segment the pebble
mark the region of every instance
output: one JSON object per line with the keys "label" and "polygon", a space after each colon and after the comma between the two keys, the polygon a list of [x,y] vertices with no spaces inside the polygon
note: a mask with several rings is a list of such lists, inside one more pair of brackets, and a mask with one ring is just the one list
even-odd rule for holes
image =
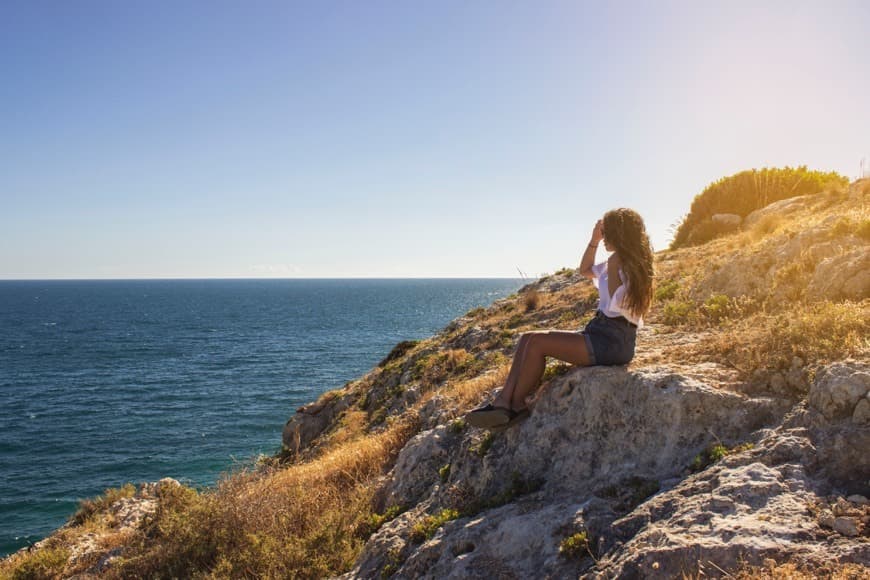
{"label": "pebble", "polygon": [[854,518],[844,517],[838,517],[834,520],[833,529],[842,535],[852,537],[857,536],[859,532]]}
{"label": "pebble", "polygon": [[832,513],[828,510],[824,510],[820,515],[818,519],[819,525],[823,527],[829,528],[833,528],[834,526],[835,519]]}

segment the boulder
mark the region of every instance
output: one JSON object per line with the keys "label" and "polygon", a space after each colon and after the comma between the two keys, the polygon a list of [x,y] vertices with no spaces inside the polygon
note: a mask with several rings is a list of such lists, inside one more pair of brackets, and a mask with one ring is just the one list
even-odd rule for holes
{"label": "boulder", "polygon": [[295,454],[307,448],[311,442],[332,425],[337,417],[351,405],[351,398],[347,396],[337,396],[331,393],[327,393],[314,403],[299,408],[293,416],[286,422],[282,432],[282,441],[284,449]]}
{"label": "boulder", "polygon": [[814,195],[803,195],[789,198],[777,201],[756,210],[747,215],[743,220],[743,229],[750,229],[768,215],[787,215],[806,208],[812,201]]}
{"label": "boulder", "polygon": [[740,228],[742,220],[741,216],[734,214],[724,213],[726,214],[714,214],[711,218],[714,223],[734,231]]}
{"label": "boulder", "polygon": [[844,419],[853,417],[860,402],[865,404],[870,390],[870,365],[862,362],[852,361],[844,361],[829,365],[818,372],[810,388],[809,397],[809,405],[820,412],[828,420]]}
{"label": "boulder", "polygon": [[391,474],[392,484],[386,502],[386,506],[407,506],[416,504],[427,491],[441,479],[439,471],[448,461],[450,436],[447,429],[444,425],[428,430],[413,437],[402,449]]}
{"label": "boulder", "polygon": [[866,243],[861,247],[845,254],[828,258],[822,261],[816,268],[808,287],[808,296],[812,298],[836,300],[843,299],[861,300],[870,297],[870,249]]}
{"label": "boulder", "polygon": [[[372,535],[349,577],[373,577],[388,569],[401,577],[441,578],[448,577],[491,578],[499,569],[508,577],[575,577],[595,564],[591,556],[566,557],[558,553],[561,542],[576,531],[588,530],[606,546],[610,523],[617,517],[618,506],[636,503],[668,482],[686,476],[695,457],[718,440],[732,446],[772,420],[786,409],[781,400],[749,397],[720,389],[661,367],[628,372],[624,367],[590,367],[575,370],[550,382],[539,398],[528,420],[498,435],[472,428],[451,435],[444,425],[418,434],[402,451],[387,483],[388,504],[413,505],[413,509]],[[456,509],[462,516],[444,524],[432,538],[418,544],[413,541],[413,525],[445,508]],[[443,482],[438,469],[449,463]],[[595,494],[600,493],[612,499],[604,501]]]}

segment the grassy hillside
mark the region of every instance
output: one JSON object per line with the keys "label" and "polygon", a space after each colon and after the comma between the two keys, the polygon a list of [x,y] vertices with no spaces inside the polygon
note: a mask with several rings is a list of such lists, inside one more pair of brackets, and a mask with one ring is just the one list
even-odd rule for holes
{"label": "grassy hillside", "polygon": [[805,165],[795,168],[767,168],[746,170],[713,182],[694,198],[689,211],[677,228],[671,245],[671,249],[704,243],[728,231],[727,226],[712,219],[715,214],[733,214],[744,218],[753,211],[780,200],[799,196],[815,194],[826,190],[837,191],[847,187],[848,179],[834,172],[824,172],[809,170]]}
{"label": "grassy hillside", "polygon": [[[576,330],[594,314],[598,292],[570,267],[542,279],[486,309],[472,310],[430,339],[399,345],[378,367],[339,390],[327,393],[306,412],[333,409],[333,421],[310,441],[250,468],[226,475],[214,489],[196,490],[173,484],[159,485],[150,496],[141,489],[109,490],[103,499],[87,503],[68,525],[33,550],[16,554],[0,564],[0,578],[65,577],[97,568],[105,577],[321,577],[349,571],[369,536],[408,506],[387,506],[379,485],[403,446],[422,428],[421,417],[432,417],[452,430],[464,430],[463,413],[504,382],[518,337],[525,330],[548,328]],[[657,295],[646,326],[639,336],[638,355],[631,367],[666,364],[679,370],[712,361],[737,369],[746,390],[779,392],[800,400],[814,371],[820,364],[849,357],[866,357],[870,349],[870,298],[855,279],[865,266],[861,260],[870,245],[869,187],[862,184],[828,187],[785,212],[702,245],[667,250],[657,254]],[[155,506],[137,526],[125,526],[118,512],[117,499],[152,496]],[[419,522],[421,538],[459,513],[444,513]],[[851,294],[824,286],[835,275],[843,278]],[[566,371],[568,366],[554,362],[546,369],[545,381]]]}

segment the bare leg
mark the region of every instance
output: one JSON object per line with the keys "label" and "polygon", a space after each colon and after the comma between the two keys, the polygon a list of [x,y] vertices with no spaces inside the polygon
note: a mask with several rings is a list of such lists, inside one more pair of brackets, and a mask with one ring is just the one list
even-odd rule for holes
{"label": "bare leg", "polygon": [[523,333],[520,337],[516,351],[515,351],[510,370],[504,386],[498,394],[492,404],[498,407],[511,408],[511,395],[515,388],[516,383],[519,377],[526,351],[532,335],[539,331],[534,331]]}
{"label": "bare leg", "polygon": [[525,398],[537,387],[544,370],[547,355],[578,366],[588,366],[591,362],[583,335],[578,333],[567,331],[544,331],[524,334],[515,355],[509,376],[504,387],[493,402],[494,406],[501,406],[517,410],[525,407]]}

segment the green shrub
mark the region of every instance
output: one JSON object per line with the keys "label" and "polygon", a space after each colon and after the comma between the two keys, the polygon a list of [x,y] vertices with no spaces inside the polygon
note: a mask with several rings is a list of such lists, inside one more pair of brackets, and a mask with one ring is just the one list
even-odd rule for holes
{"label": "green shrub", "polygon": [[481,457],[484,457],[487,453],[492,445],[494,440],[494,436],[491,431],[487,431],[480,442],[477,446],[471,448],[471,450]]}
{"label": "green shrub", "polygon": [[573,309],[564,311],[559,317],[558,322],[559,325],[566,325],[574,323],[578,320],[580,316],[578,312]]}
{"label": "green shrub", "polygon": [[792,197],[818,193],[830,187],[844,186],[848,184],[848,179],[834,172],[824,172],[808,170],[806,166],[796,167],[751,169],[720,179],[706,187],[693,201],[689,212],[677,228],[670,249],[702,243],[716,234],[711,219],[714,214],[731,213],[744,217],[753,211],[776,201]]}
{"label": "green shrub", "polygon": [[71,553],[65,548],[43,548],[27,553],[15,566],[8,577],[12,580],[26,580],[61,577]]}
{"label": "green shrub", "polygon": [[674,300],[667,302],[662,310],[662,315],[663,323],[669,325],[676,325],[685,324],[691,320],[692,316],[696,310],[696,306],[692,302]]}
{"label": "green shrub", "polygon": [[385,358],[378,363],[378,367],[383,367],[399,358],[403,357],[406,353],[416,346],[421,341],[417,340],[406,340],[398,343]]}
{"label": "green shrub", "polygon": [[739,444],[732,448],[727,447],[721,443],[717,443],[710,446],[699,454],[695,456],[690,466],[690,471],[695,472],[702,471],[714,463],[730,455],[751,449],[755,446],[751,443]]}
{"label": "green shrub", "polygon": [[717,294],[709,297],[705,302],[704,307],[704,311],[707,318],[714,322],[719,322],[729,317],[734,310],[731,299],[727,295],[721,294]]}
{"label": "green shrub", "polygon": [[405,511],[404,507],[396,505],[390,507],[382,514],[372,513],[368,524],[367,535],[374,533],[385,523],[392,520]]}
{"label": "green shrub", "polygon": [[81,525],[96,514],[107,509],[113,503],[123,498],[129,498],[134,496],[136,492],[136,488],[132,483],[128,483],[119,488],[114,488],[106,489],[102,495],[95,498],[82,500],[77,511],[69,520],[75,525]]}
{"label": "green shrub", "polygon": [[676,280],[668,279],[660,282],[656,287],[654,296],[657,301],[669,300],[674,298],[679,288],[679,284]]}
{"label": "green shrub", "polygon": [[414,543],[421,543],[431,538],[439,528],[449,521],[455,520],[460,517],[460,513],[456,510],[444,508],[437,515],[428,516],[414,525],[410,538]]}
{"label": "green shrub", "polygon": [[561,541],[559,549],[559,554],[565,558],[576,559],[582,558],[587,555],[591,555],[587,533],[585,531],[581,531],[565,538]]}
{"label": "green shrub", "polygon": [[547,365],[541,379],[542,382],[545,382],[568,373],[572,370],[573,366],[566,363],[557,362],[552,364]]}
{"label": "green shrub", "polygon": [[525,318],[522,314],[516,313],[509,318],[506,322],[506,328],[514,328],[522,324]]}

